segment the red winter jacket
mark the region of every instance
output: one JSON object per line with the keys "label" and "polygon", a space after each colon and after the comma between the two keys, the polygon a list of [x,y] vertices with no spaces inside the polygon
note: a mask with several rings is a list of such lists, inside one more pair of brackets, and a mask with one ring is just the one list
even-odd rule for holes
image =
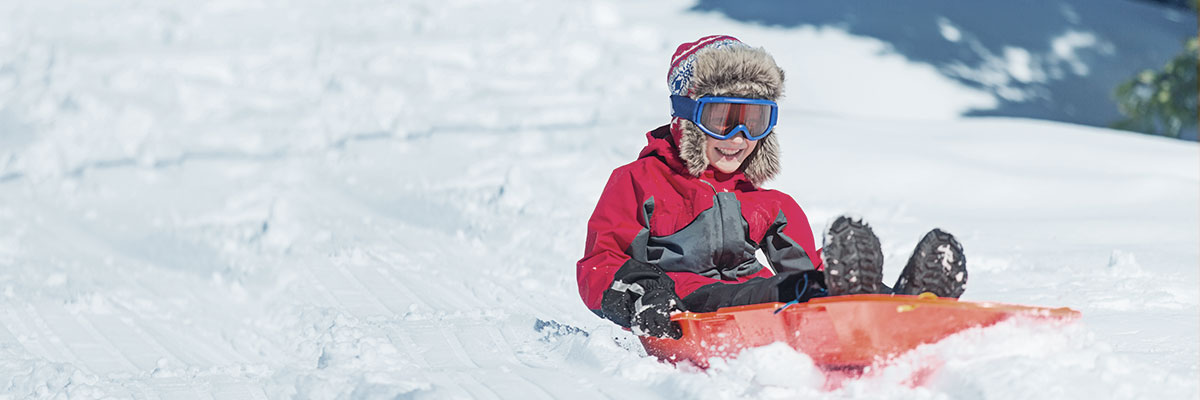
{"label": "red winter jacket", "polygon": [[731,175],[719,173],[710,167],[699,177],[689,175],[668,125],[647,133],[648,143],[637,160],[614,170],[589,221],[585,254],[577,264],[577,279],[581,296],[587,307],[600,315],[602,293],[613,285],[614,274],[630,258],[656,265],[675,281],[675,292],[682,298],[704,285],[715,283],[740,283],[755,277],[769,277],[774,273],[760,264],[753,254],[760,248],[776,271],[824,269],[806,215],[791,197],[779,191],[756,188],[740,171]]}

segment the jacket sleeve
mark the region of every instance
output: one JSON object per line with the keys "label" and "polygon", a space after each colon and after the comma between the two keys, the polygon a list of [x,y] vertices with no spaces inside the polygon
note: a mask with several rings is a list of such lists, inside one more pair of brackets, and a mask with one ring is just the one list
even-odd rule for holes
{"label": "jacket sleeve", "polygon": [[600,311],[604,291],[612,285],[615,273],[630,257],[626,251],[643,226],[639,221],[639,193],[629,172],[625,169],[619,167],[610,177],[591,217],[588,222],[588,229],[583,258],[577,262],[577,281],[581,297],[586,306],[598,315],[604,316]]}
{"label": "jacket sleeve", "polygon": [[767,259],[778,273],[793,271],[823,270],[823,266],[820,251],[817,247],[807,217],[803,211],[790,196],[780,193],[783,198],[780,202],[779,211],[774,221],[768,228],[760,245]]}

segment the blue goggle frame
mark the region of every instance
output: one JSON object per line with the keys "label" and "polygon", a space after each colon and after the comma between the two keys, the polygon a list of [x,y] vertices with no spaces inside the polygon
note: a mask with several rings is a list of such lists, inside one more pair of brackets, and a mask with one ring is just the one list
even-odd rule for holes
{"label": "blue goggle frame", "polygon": [[[776,102],[768,100],[753,99],[734,97],[704,97],[694,100],[689,97],[677,95],[670,96],[672,104],[672,116],[686,119],[691,121],[707,135],[720,140],[727,140],[741,133],[749,140],[758,140],[766,137],[772,132],[778,118],[778,107]],[[724,134],[713,131],[700,122],[704,107],[709,103],[751,104],[770,105],[770,120],[765,130],[759,135],[752,135],[746,125],[740,124]]]}

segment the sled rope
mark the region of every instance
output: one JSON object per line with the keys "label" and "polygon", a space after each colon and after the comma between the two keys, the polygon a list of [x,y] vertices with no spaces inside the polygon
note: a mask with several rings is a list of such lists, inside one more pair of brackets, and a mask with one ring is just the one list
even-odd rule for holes
{"label": "sled rope", "polygon": [[798,304],[803,296],[806,292],[810,282],[809,283],[808,274],[801,274],[804,281],[803,285],[799,285],[795,288],[796,296],[793,300],[786,303],[781,307],[774,311],[774,314],[777,314],[781,312],[785,309],[795,304]]}

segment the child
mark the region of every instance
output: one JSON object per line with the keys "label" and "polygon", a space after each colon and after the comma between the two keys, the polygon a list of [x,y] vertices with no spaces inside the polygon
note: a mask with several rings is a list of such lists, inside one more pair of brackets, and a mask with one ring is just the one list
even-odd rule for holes
{"label": "child", "polygon": [[[893,289],[881,284],[883,255],[878,240],[866,222],[848,217],[837,217],[824,236],[824,249],[817,249],[806,215],[789,195],[760,186],[779,171],[779,147],[773,128],[778,117],[776,101],[783,93],[784,73],[765,50],[748,46],[730,36],[710,36],[679,46],[671,60],[668,82],[673,110],[671,123],[647,133],[648,144],[635,161],[614,170],[590,219],[584,257],[577,263],[577,281],[585,305],[598,315],[630,329],[637,335],[680,338],[678,325],[670,321],[671,313],[682,311],[710,312],[723,307],[769,302],[806,301],[813,297],[871,293],[917,294],[928,291],[943,297],[959,297],[967,279],[962,247],[952,235],[936,229],[924,236]],[[773,269],[764,268],[754,256],[760,249]]]}

